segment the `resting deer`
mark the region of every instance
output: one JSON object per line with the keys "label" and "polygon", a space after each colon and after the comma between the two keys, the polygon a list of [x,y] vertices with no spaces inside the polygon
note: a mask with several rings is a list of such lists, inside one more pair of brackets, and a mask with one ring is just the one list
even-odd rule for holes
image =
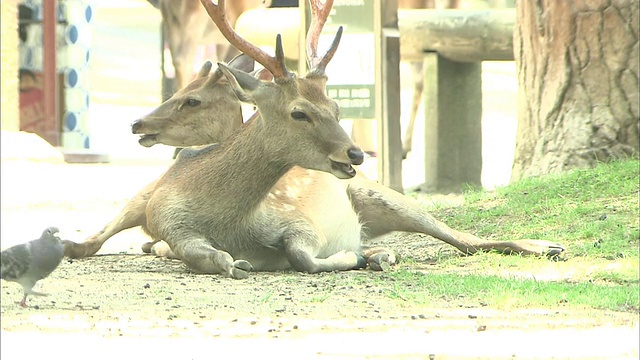
{"label": "resting deer", "polygon": [[[215,151],[208,148],[181,156],[159,181],[148,202],[146,231],[156,239],[163,239],[175,255],[195,272],[224,274],[233,278],[246,278],[250,270],[271,271],[291,268],[310,273],[361,268],[366,264],[360,250],[360,224],[355,213],[348,217],[335,217],[331,207],[336,199],[323,201],[321,194],[302,193],[304,183],[323,183],[323,178],[351,178],[357,173],[353,167],[363,162],[364,154],[351,140],[338,123],[339,110],[337,104],[325,94],[325,69],[339,45],[342,28],[338,31],[330,49],[324,57],[317,57],[314,47],[308,55],[312,70],[303,77],[298,77],[286,68],[280,36],[276,42],[276,56],[272,57],[236,34],[225,17],[225,1],[220,0],[217,6],[208,0],[201,0],[219,29],[231,44],[260,63],[273,74],[275,82],[264,82],[242,71],[219,65],[239,99],[256,105],[262,118],[251,121],[234,134]],[[332,4],[328,0],[324,5],[315,2],[309,39],[315,44]],[[280,189],[273,187],[294,166],[320,170],[315,177],[304,178],[307,170],[300,169],[300,184],[289,183]],[[342,201],[349,203],[345,192]]]}
{"label": "resting deer", "polygon": [[[141,134],[139,141],[140,145],[150,147],[156,144],[164,144],[172,146],[187,147],[212,144],[222,142],[243,125],[243,116],[240,103],[227,80],[219,69],[210,74],[212,63],[207,61],[202,67],[194,80],[167,100],[159,107],[141,119],[134,121],[132,128],[133,134]],[[145,209],[152,192],[157,184],[157,180],[147,185],[128,202],[115,219],[110,222],[100,231],[79,244],[65,240],[65,255],[72,258],[81,258],[94,255],[109,238],[123,230],[146,225]],[[254,71],[254,60],[242,54],[229,62],[229,66],[247,72]],[[270,73],[263,71],[255,73],[267,80],[271,79]],[[149,246],[142,248],[148,251]]]}
{"label": "resting deer", "polygon": [[[324,187],[320,183],[302,184],[320,173],[315,171],[308,171],[301,177],[299,169],[287,173],[278,181],[272,193],[288,184],[301,184],[305,193],[320,193],[324,202],[336,198],[341,199],[347,193],[349,202],[335,201],[332,205],[331,213],[352,215],[355,211],[359,217],[360,223],[364,224],[361,236],[364,240],[394,231],[417,232],[427,234],[454,246],[466,255],[482,250],[495,250],[507,253],[550,255],[562,252],[563,246],[540,240],[502,241],[487,241],[466,233],[457,231],[436,220],[412,200],[371,180],[358,176],[349,180],[339,180],[330,176],[322,176],[322,180],[331,184]],[[197,145],[215,142],[221,138],[211,132],[198,129],[229,127],[235,129],[241,126],[240,104],[223,77],[217,72],[211,75],[216,81],[199,79],[164,103],[154,114],[160,113],[165,115],[154,115],[134,122],[134,133],[142,134],[141,144],[149,146],[158,141],[173,146]],[[73,257],[81,257],[93,255],[109,237],[127,228],[144,225],[146,220],[144,210],[156,183],[154,182],[141,191],[129,202],[118,216],[101,231],[80,244],[68,243],[66,255]],[[274,199],[281,202],[281,208],[290,204],[286,199]],[[215,84],[217,80],[221,86],[204,86],[201,84]],[[197,100],[193,106],[187,106],[191,99]],[[222,114],[220,108],[228,109],[226,114]],[[149,251],[151,244],[145,244],[145,250]],[[316,214],[311,218],[319,218],[324,214]]]}

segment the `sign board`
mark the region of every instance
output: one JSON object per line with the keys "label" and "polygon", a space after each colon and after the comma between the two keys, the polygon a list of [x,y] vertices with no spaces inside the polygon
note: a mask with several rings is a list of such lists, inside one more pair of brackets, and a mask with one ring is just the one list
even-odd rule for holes
{"label": "sign board", "polygon": [[[375,8],[379,5],[379,1],[365,0],[335,0],[331,12],[318,41],[318,50],[320,55],[329,48],[339,27],[343,25],[344,29],[338,50],[325,70],[328,76],[327,95],[339,103],[342,118],[361,119],[376,119],[375,67],[376,63]],[[310,11],[306,8],[307,18],[306,23],[308,24],[310,17]],[[301,5],[307,2],[301,1]]]}
{"label": "sign board", "polygon": [[[401,168],[402,156],[400,129],[399,34],[397,27],[397,0],[334,0],[331,12],[318,41],[318,50],[321,54],[329,48],[339,26],[345,28],[336,54],[325,70],[328,76],[327,95],[337,101],[340,107],[341,119],[352,119],[375,120],[378,142],[378,182],[402,192]],[[307,28],[310,21],[310,12],[305,1],[300,1],[301,13],[301,23]],[[300,44],[304,44],[306,32],[300,31]],[[300,46],[300,59],[305,59],[304,46]],[[299,69],[299,73],[307,73],[302,64]]]}

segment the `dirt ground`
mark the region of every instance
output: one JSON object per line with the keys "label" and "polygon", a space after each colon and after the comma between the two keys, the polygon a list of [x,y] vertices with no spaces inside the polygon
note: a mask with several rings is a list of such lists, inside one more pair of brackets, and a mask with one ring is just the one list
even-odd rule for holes
{"label": "dirt ground", "polygon": [[[113,237],[97,256],[82,260],[65,260],[51,276],[38,284],[37,288],[51,296],[29,298],[30,307],[25,309],[17,306],[22,291],[16,283],[1,282],[2,359],[18,358],[28,349],[29,357],[51,356],[52,348],[66,349],[52,358],[85,358],[88,352],[75,350],[80,345],[91,350],[91,358],[111,358],[115,355],[195,359],[231,355],[279,354],[283,358],[528,358],[638,358],[638,314],[556,309],[499,310],[463,299],[453,304],[434,300],[434,306],[417,305],[393,294],[393,279],[383,272],[354,271],[335,274],[253,273],[247,280],[233,280],[217,276],[192,274],[180,261],[162,259],[140,253],[140,245],[148,239],[140,230],[132,229]],[[2,161],[2,248],[37,237],[46,226],[57,225],[63,238],[80,241],[98,230],[120,210],[134,192],[163,172],[167,164],[141,164],[75,165],[42,162]],[[436,252],[450,250],[424,236],[396,235],[379,242],[420,261],[432,258]]]}

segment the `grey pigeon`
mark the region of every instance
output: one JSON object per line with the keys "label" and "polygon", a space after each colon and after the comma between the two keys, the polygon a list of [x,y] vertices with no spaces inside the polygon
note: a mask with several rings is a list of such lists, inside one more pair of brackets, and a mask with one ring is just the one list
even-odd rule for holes
{"label": "grey pigeon", "polygon": [[28,295],[46,296],[47,294],[36,292],[32,290],[38,280],[43,279],[52,273],[60,263],[64,255],[64,246],[59,236],[59,229],[56,227],[49,227],[44,231],[39,239],[33,240],[26,243],[15,245],[1,252],[0,265],[0,278],[9,281],[17,282],[23,287],[24,295],[20,304],[23,308],[27,306],[26,301]]}

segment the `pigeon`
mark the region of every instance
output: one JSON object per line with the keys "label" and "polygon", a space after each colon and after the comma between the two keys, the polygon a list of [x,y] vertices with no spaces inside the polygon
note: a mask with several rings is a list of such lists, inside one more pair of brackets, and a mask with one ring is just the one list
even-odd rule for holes
{"label": "pigeon", "polygon": [[0,278],[9,281],[17,282],[23,287],[24,293],[20,306],[27,307],[26,301],[28,295],[47,296],[48,294],[33,291],[36,282],[50,275],[58,266],[64,256],[64,246],[59,236],[59,229],[56,227],[49,227],[44,231],[39,239],[33,240],[26,243],[15,245],[1,252],[0,265]]}

